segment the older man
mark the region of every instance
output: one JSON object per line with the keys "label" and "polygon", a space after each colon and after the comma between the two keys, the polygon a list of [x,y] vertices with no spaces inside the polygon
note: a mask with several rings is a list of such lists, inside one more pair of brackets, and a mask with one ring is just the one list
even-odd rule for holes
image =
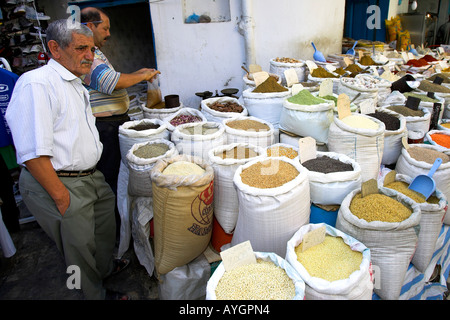
{"label": "older man", "polygon": [[[104,147],[104,152],[98,164],[98,168],[105,176],[106,180],[117,195],[117,183],[120,167],[121,157],[118,133],[120,125],[130,120],[128,116],[129,102],[128,94],[126,89],[142,81],[152,81],[159,71],[149,68],[142,68],[132,73],[117,72],[102,51],[100,50],[105,44],[110,37],[110,22],[109,18],[105,12],[98,8],[89,7],[81,9],[81,22],[93,31],[94,41],[96,47],[94,60],[90,73],[82,78],[90,93],[91,104],[93,113],[96,118],[96,125],[100,135],[100,139]],[[117,237],[120,233],[120,215],[116,209]]]}
{"label": "older man", "polygon": [[47,65],[23,74],[17,82],[5,116],[11,129],[16,149],[18,163],[24,167],[20,175],[19,185],[23,200],[42,228],[54,241],[65,259],[67,266],[78,266],[80,271],[81,288],[87,299],[103,299],[107,296],[102,281],[114,271],[113,254],[115,241],[114,194],[104,178],[103,174],[96,169],[96,165],[102,153],[102,147],[89,101],[89,95],[79,77],[89,72],[94,56],[95,49],[92,32],[84,25],[70,23],[67,19],[52,22],[47,29],[47,44],[52,58]]}

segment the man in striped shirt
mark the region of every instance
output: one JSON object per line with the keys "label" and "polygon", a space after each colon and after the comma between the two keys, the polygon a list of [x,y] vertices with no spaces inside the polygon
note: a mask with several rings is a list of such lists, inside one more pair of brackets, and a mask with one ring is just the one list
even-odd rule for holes
{"label": "man in striped shirt", "polygon": [[[135,72],[128,74],[117,72],[100,49],[110,37],[110,20],[106,13],[99,8],[88,7],[81,10],[81,22],[93,31],[94,37],[94,42],[96,47],[94,61],[91,67],[91,72],[82,78],[84,83],[88,89],[90,94],[90,99],[93,113],[96,118],[96,125],[99,131],[100,139],[103,144],[103,153],[97,167],[105,176],[106,179],[117,196],[117,181],[119,173],[121,157],[118,134],[119,126],[125,122],[130,120],[127,113],[129,108],[129,97],[126,89],[134,85],[143,81],[152,81],[160,71],[148,68],[143,68]],[[116,211],[117,237],[120,233],[120,217],[116,206]]]}
{"label": "man in striped shirt", "polygon": [[[20,175],[19,186],[24,202],[42,228],[56,244],[57,248],[63,255],[67,266],[77,267],[82,290],[87,299],[105,299],[106,291],[103,287],[103,279],[119,269],[115,268],[113,257],[115,240],[114,194],[101,173],[95,168],[102,152],[102,147],[89,102],[89,95],[79,77],[89,72],[95,50],[92,33],[87,27],[80,24],[72,25],[66,18],[51,23],[47,29],[47,44],[52,58],[47,65],[25,73],[18,79],[6,112],[6,119],[11,130],[17,154],[17,163],[23,167]],[[79,289],[75,282],[74,287]]]}

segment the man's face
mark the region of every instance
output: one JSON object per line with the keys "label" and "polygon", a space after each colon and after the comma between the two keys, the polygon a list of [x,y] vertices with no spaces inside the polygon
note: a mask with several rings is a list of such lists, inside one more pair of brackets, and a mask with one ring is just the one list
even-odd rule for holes
{"label": "man's face", "polygon": [[92,24],[91,30],[93,31],[94,37],[94,42],[97,47],[101,48],[106,42],[110,37],[110,21],[108,17],[102,14],[101,15],[101,20],[102,22],[96,26]]}
{"label": "man's face", "polygon": [[89,73],[92,63],[94,59],[94,55],[95,47],[93,37],[88,37],[84,35],[73,33],[72,36],[72,40],[68,47],[64,48],[64,49],[58,46],[56,55],[52,51],[52,54],[58,62],[71,72],[78,77],[85,74]]}

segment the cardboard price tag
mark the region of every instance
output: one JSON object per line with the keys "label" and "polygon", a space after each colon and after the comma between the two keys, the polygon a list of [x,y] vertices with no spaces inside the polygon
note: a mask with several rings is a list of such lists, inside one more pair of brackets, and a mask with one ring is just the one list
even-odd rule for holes
{"label": "cardboard price tag", "polygon": [[395,178],[397,173],[396,172],[395,170],[392,170],[388,173],[387,173],[384,179],[383,185],[386,186],[390,184],[391,183],[395,182]]}
{"label": "cardboard price tag", "polygon": [[352,60],[350,58],[346,57],[344,57],[343,60],[345,67],[347,67],[352,64]]}
{"label": "cardboard price tag", "polygon": [[310,73],[311,73],[316,69],[318,68],[317,64],[310,60],[306,60],[305,63],[306,64],[308,68]]}
{"label": "cardboard price tag", "polygon": [[410,145],[409,145],[407,136],[403,136],[402,139],[402,144],[403,146],[407,151],[410,147]]}
{"label": "cardboard price tag", "polygon": [[305,163],[304,162],[309,160],[314,159],[317,157],[317,148],[316,141],[314,138],[310,137],[307,137],[299,139],[299,148],[298,152],[301,163]]}
{"label": "cardboard price tag", "polygon": [[301,253],[308,249],[323,242],[325,240],[326,232],[326,226],[322,226],[320,227],[310,231],[304,235],[301,243],[299,248]]}
{"label": "cardboard price tag", "polygon": [[297,83],[293,85],[291,89],[291,93],[293,96],[297,94],[304,89],[304,87],[301,83]]}
{"label": "cardboard price tag", "polygon": [[407,63],[409,61],[409,57],[407,53],[403,51],[401,54],[402,57],[405,63]]}
{"label": "cardboard price tag", "polygon": [[333,83],[331,79],[326,79],[322,81],[319,88],[319,92],[318,96],[321,97],[330,96],[328,95],[333,95]]}
{"label": "cardboard price tag", "polygon": [[269,73],[264,71],[259,71],[261,72],[257,72],[253,73],[253,76],[255,83],[256,88],[258,86],[262,83],[269,78]]}
{"label": "cardboard price tag", "polygon": [[338,97],[337,102],[338,116],[340,120],[350,115],[351,115],[350,104],[350,99],[348,96],[348,95],[341,93]]}
{"label": "cardboard price tag", "polygon": [[294,84],[299,83],[299,81],[297,73],[295,70],[295,69],[290,68],[290,69],[285,70],[284,73],[286,79],[287,87],[291,87]]}
{"label": "cardboard price tag", "polygon": [[366,114],[375,113],[375,106],[372,102],[371,100],[363,100],[360,104],[360,110],[361,114]]}
{"label": "cardboard price tag", "polygon": [[249,264],[256,263],[256,258],[253,250],[251,246],[250,241],[245,241],[230,248],[220,252],[221,259],[224,265],[225,271],[229,271],[237,267]]}
{"label": "cardboard price tag", "polygon": [[362,183],[361,190],[362,196],[363,198],[371,194],[375,194],[379,193],[378,189],[377,180],[375,179],[371,179]]}

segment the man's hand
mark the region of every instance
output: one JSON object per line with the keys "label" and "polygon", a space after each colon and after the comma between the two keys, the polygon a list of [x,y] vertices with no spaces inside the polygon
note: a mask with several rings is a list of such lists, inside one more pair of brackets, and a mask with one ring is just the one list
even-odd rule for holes
{"label": "man's hand", "polygon": [[144,78],[143,81],[148,81],[152,82],[160,72],[160,71],[153,69],[147,68],[143,68],[135,72],[142,74]]}
{"label": "man's hand", "polygon": [[130,87],[134,85],[143,81],[148,81],[152,82],[160,72],[160,71],[154,69],[148,68],[142,68],[132,73],[128,74],[121,73],[120,77],[115,87],[116,90],[129,88]]}

